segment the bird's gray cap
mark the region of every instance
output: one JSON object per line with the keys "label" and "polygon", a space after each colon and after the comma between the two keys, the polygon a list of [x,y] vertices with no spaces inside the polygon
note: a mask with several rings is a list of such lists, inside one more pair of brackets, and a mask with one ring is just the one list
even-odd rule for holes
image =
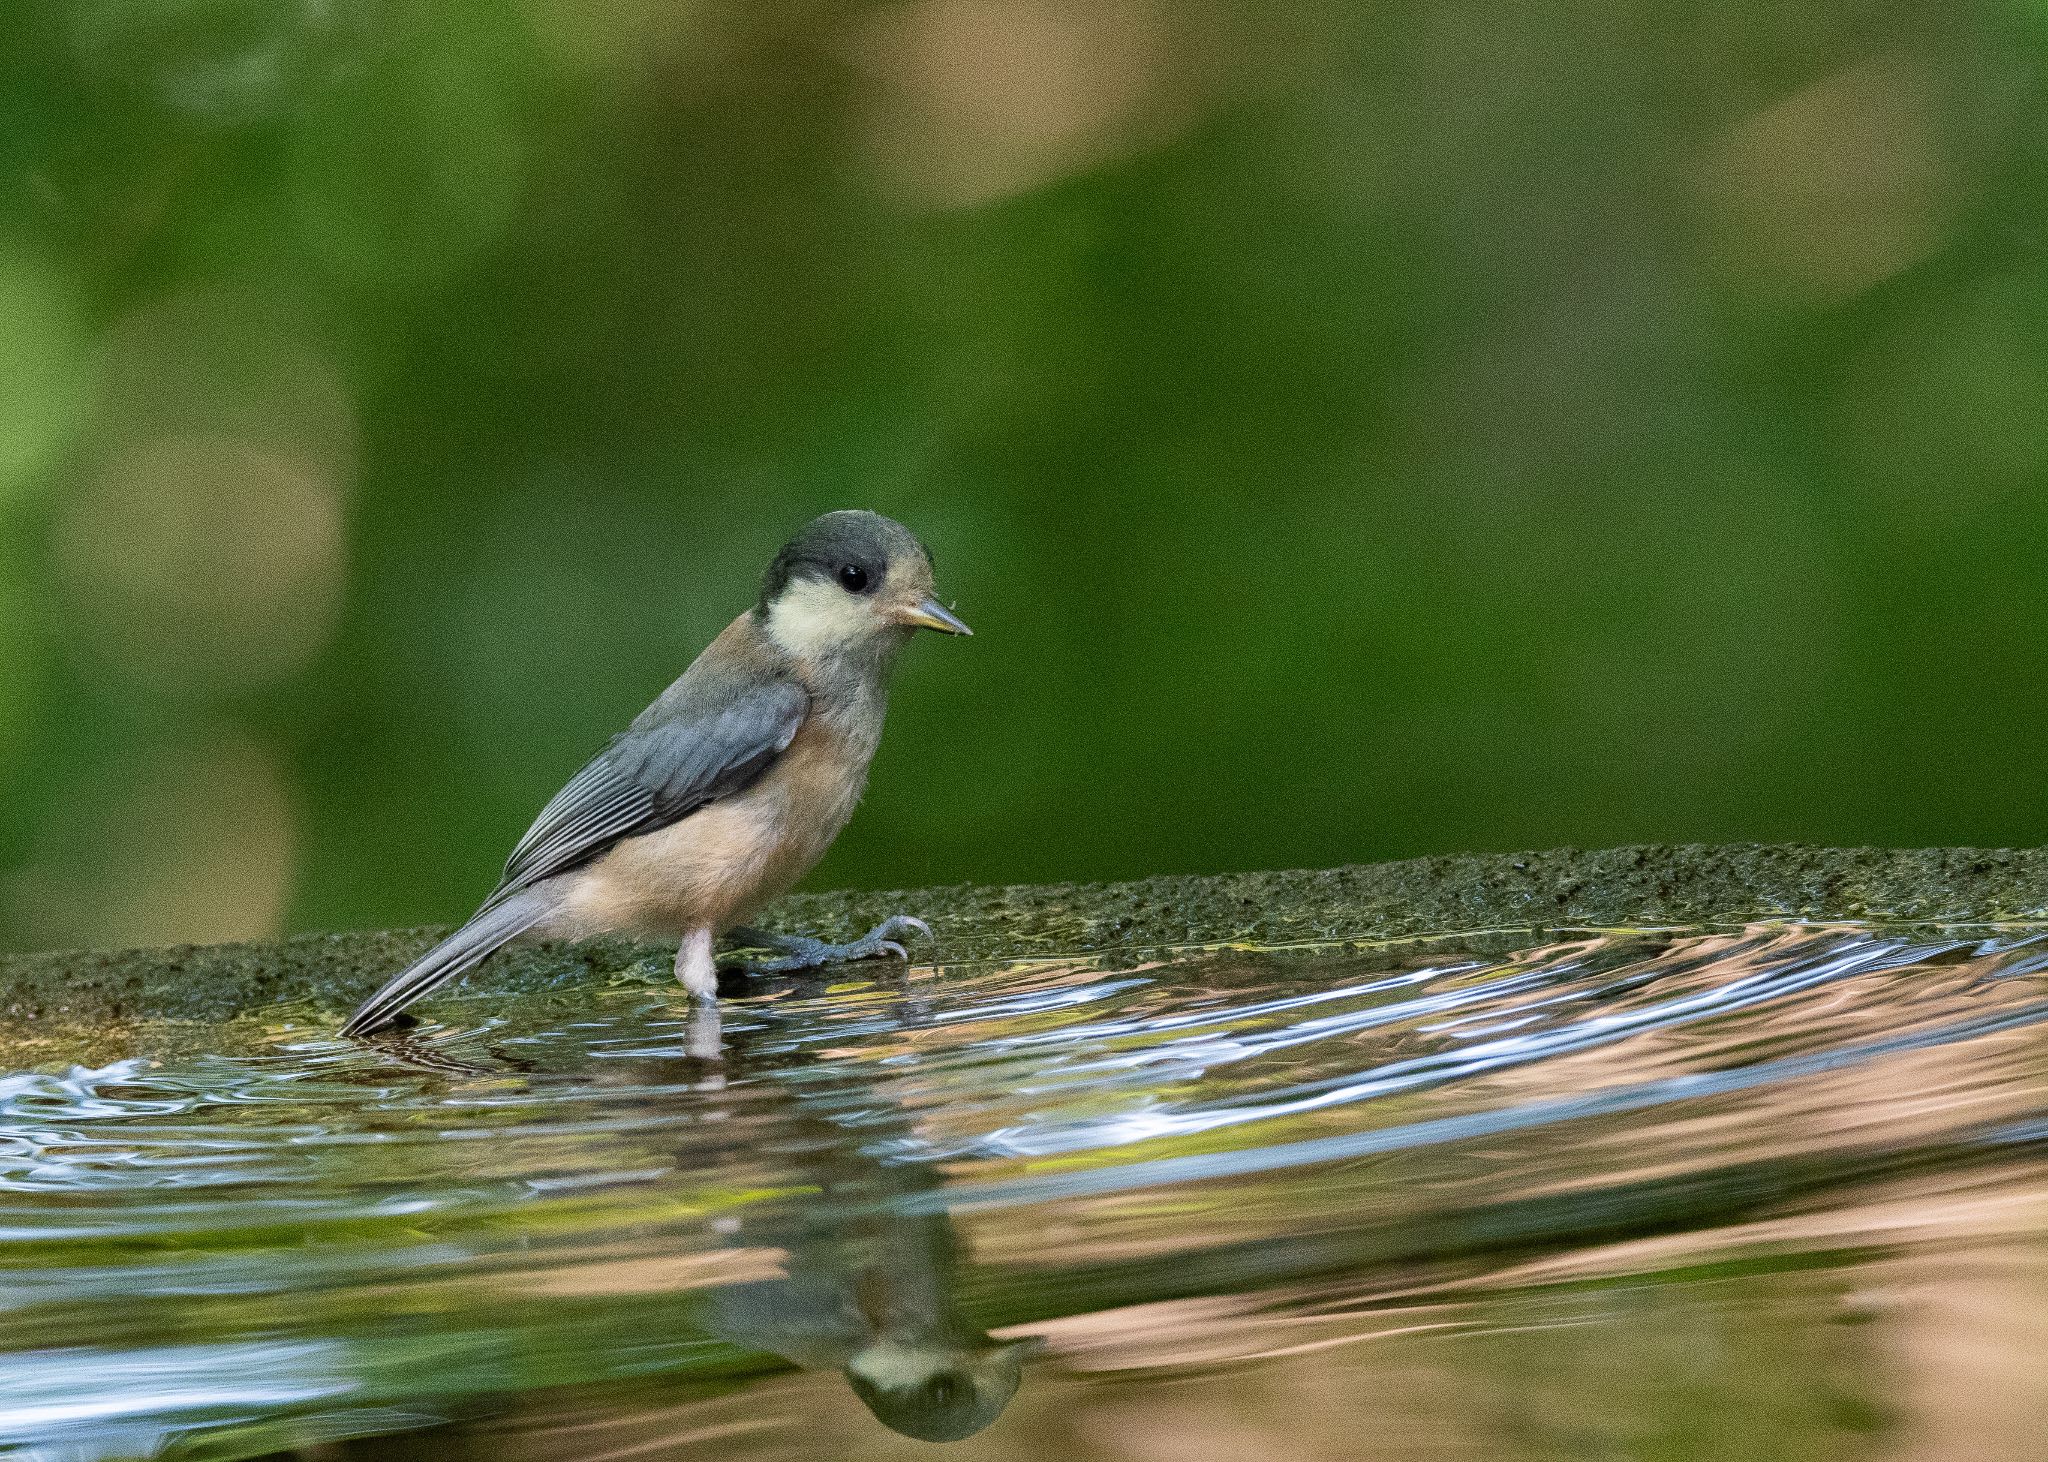
{"label": "bird's gray cap", "polygon": [[804,526],[779,552],[764,574],[760,603],[765,606],[777,598],[792,578],[805,575],[828,576],[849,565],[860,568],[878,585],[892,565],[912,556],[922,560],[928,571],[931,565],[930,551],[910,530],[893,520],[866,510],[842,510],[824,514]]}

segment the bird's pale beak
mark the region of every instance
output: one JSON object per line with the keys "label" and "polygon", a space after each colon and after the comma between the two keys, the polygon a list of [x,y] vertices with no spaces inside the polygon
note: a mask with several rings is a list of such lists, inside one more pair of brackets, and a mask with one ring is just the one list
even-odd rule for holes
{"label": "bird's pale beak", "polygon": [[898,610],[896,617],[899,623],[915,628],[926,628],[963,636],[972,636],[972,631],[966,623],[932,597],[928,596],[918,603]]}

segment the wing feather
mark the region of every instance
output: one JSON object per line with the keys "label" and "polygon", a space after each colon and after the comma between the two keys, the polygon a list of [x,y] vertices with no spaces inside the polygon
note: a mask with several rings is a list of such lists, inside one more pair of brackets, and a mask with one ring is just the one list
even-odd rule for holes
{"label": "wing feather", "polygon": [[588,862],[622,840],[667,827],[709,803],[742,790],[767,770],[794,738],[809,704],[802,687],[779,678],[743,689],[681,684],[629,730],[616,737],[551,799],[509,857],[501,883],[485,906],[496,904],[516,892]]}

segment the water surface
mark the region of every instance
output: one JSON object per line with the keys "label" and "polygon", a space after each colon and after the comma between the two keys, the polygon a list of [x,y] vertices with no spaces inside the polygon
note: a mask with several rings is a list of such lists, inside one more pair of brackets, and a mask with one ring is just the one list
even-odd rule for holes
{"label": "water surface", "polygon": [[2048,934],[1767,924],[1743,929],[1475,935],[1364,947],[1198,952],[1162,964],[1083,959],[936,968],[864,967],[829,981],[773,981],[711,1018],[664,984],[583,982],[515,1000],[459,995],[403,1043],[345,1045],[289,1009],[220,1033],[212,1055],[0,1076],[0,1436],[30,1457],[699,1458],[932,1455],[920,1437],[956,1441],[959,1457],[2039,1458],[2048,1409]]}

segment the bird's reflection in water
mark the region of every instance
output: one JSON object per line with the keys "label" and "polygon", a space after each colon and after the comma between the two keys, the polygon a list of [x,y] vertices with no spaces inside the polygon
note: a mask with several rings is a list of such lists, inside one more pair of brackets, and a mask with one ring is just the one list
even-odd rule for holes
{"label": "bird's reflection in water", "polygon": [[[878,1420],[899,1432],[924,1441],[955,1441],[990,1426],[1012,1400],[1033,1341],[995,1342],[962,1314],[952,1299],[957,1259],[950,1224],[944,1217],[895,1217],[881,1212],[841,1219],[824,1212],[791,1211],[742,1228],[737,1237],[747,1244],[776,1243],[788,1257],[782,1277],[720,1289],[713,1297],[709,1328],[734,1344],[775,1353],[807,1369],[837,1369]],[[876,1166],[834,1162],[825,1201],[866,1198],[876,1192]]]}
{"label": "bird's reflection in water", "polygon": [[[738,1221],[729,1236],[737,1245],[778,1250],[786,1257],[782,1276],[715,1290],[707,1323],[719,1337],[746,1348],[769,1351],[809,1370],[838,1370],[877,1419],[904,1435],[930,1442],[958,1441],[984,1430],[1003,1412],[1019,1387],[1024,1361],[1039,1348],[1035,1340],[995,1341],[964,1315],[954,1298],[961,1256],[950,1219],[943,1214],[905,1214],[890,1200],[938,1186],[939,1176],[924,1164],[884,1162],[871,1154],[897,1136],[908,1136],[908,1122],[868,1092],[855,1130],[814,1108],[801,1085],[777,1078],[795,1059],[775,1060],[753,1049],[745,1031],[726,1035],[716,1003],[694,1005],[685,1043],[692,1061],[718,1064],[728,1081],[747,1081],[756,1117],[763,1086],[779,1090],[775,1127],[788,1142],[795,1181],[813,1190],[797,1203],[770,1205]],[[846,1111],[843,1091],[833,1108]]]}
{"label": "bird's reflection in water", "polygon": [[[1001,1415],[1017,1391],[1025,1361],[1041,1347],[1033,1340],[999,1341],[981,1330],[962,1310],[955,1296],[963,1258],[950,1218],[942,1213],[906,1213],[896,1199],[938,1187],[940,1176],[925,1164],[884,1161],[874,1154],[912,1136],[909,1122],[883,1095],[791,1079],[810,1069],[811,1055],[779,1046],[752,1020],[726,1027],[716,1003],[695,1002],[677,1055],[610,1060],[563,1076],[577,1083],[650,1090],[669,1116],[678,1102],[698,1106],[678,1130],[688,1141],[673,1157],[679,1169],[710,1175],[725,1151],[737,1161],[772,1147],[777,1167],[774,1183],[794,1196],[750,1204],[720,1224],[719,1239],[732,1246],[779,1258],[779,1276],[712,1289],[690,1313],[690,1322],[742,1350],[775,1354],[806,1370],[838,1371],[878,1421],[907,1436],[929,1442],[960,1441],[985,1429]],[[468,1063],[406,1039],[388,1037],[372,1043],[385,1059],[439,1072],[502,1076],[505,1064]],[[542,1072],[531,1079],[543,1086],[556,1077]]]}

